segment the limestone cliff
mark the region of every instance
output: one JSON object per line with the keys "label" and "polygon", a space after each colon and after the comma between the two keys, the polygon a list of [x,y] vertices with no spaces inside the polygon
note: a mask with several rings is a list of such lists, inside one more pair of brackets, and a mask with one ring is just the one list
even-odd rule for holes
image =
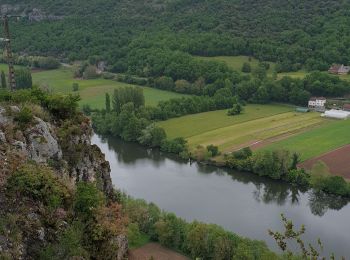
{"label": "limestone cliff", "polygon": [[[80,182],[96,184],[97,188],[103,192],[107,198],[112,198],[113,190],[110,175],[110,167],[104,155],[96,145],[91,145],[92,130],[89,119],[79,115],[80,120],[57,120],[51,117],[45,110],[38,106],[30,107],[31,118],[27,120],[24,106],[0,105],[0,236],[0,258],[19,259],[33,259],[37,257],[40,251],[53,241],[57,240],[58,235],[70,227],[70,223],[74,223],[73,201],[65,210],[62,206],[52,211],[44,202],[45,198],[39,199],[35,197],[23,197],[19,194],[8,198],[6,185],[7,179],[25,164],[34,165],[38,167],[47,167],[48,172],[52,172],[59,183],[66,183],[63,189],[67,194],[74,193],[75,185]],[[108,242],[116,251],[116,259],[124,259],[128,249],[128,242],[125,233],[117,231],[119,235],[112,237]],[[108,223],[111,213],[106,205],[96,219],[106,226],[104,230],[108,230]],[[118,229],[122,230],[125,225],[121,220]],[[101,225],[95,225],[100,229]]]}
{"label": "limestone cliff", "polygon": [[[0,106],[0,165],[2,165],[0,173],[4,174],[12,170],[24,160],[31,160],[37,163],[59,165],[56,172],[62,176],[68,176],[73,183],[80,181],[96,182],[101,184],[101,189],[107,194],[112,193],[112,185],[110,175],[110,167],[99,148],[95,145],[91,145],[92,128],[88,119],[75,126],[80,131],[62,134],[63,126],[56,126],[39,118],[34,116],[34,119],[30,127],[23,129],[16,128],[15,117],[21,110],[16,106],[11,106],[6,109]],[[75,159],[76,163],[72,163],[73,159]]]}

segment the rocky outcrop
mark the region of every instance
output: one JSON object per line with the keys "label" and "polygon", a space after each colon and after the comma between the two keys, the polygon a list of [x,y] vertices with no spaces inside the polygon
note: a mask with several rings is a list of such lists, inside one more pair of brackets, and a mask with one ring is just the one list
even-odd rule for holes
{"label": "rocky outcrop", "polygon": [[[44,164],[51,164],[57,162],[60,166],[58,172],[62,175],[69,176],[73,183],[81,181],[96,182],[99,186],[107,195],[112,193],[113,188],[110,176],[110,166],[101,150],[95,145],[91,145],[92,128],[88,120],[82,123],[78,127],[80,131],[61,138],[57,137],[57,132],[60,131],[60,127],[51,124],[38,117],[34,117],[30,126],[23,130],[18,130],[14,118],[20,111],[19,107],[13,106],[8,108],[0,107],[0,162],[3,166],[2,172],[9,171],[6,167],[10,159],[10,154],[14,154],[18,159],[18,163],[23,160],[31,160],[37,163]],[[73,157],[79,158],[74,164],[64,160]],[[59,143],[66,145],[62,147]],[[70,153],[74,150],[74,154]],[[11,160],[13,163],[13,156]]]}
{"label": "rocky outcrop", "polygon": [[78,163],[71,171],[71,175],[76,181],[80,181],[97,182],[97,185],[109,195],[110,195],[113,189],[111,180],[110,175],[110,165],[105,159],[99,147],[95,145],[89,145],[89,149],[85,150],[81,160]]}
{"label": "rocky outcrop", "polygon": [[26,150],[27,148],[29,158],[34,161],[40,163],[45,163],[48,159],[61,160],[62,158],[62,152],[55,137],[52,134],[52,128],[50,124],[43,121],[42,119],[35,117],[36,124],[31,128],[25,131],[25,135],[27,140]]}
{"label": "rocky outcrop", "polygon": [[[31,256],[38,256],[41,250],[69,227],[73,213],[70,206],[64,209],[58,208],[53,211],[43,202],[42,198],[24,198],[15,196],[10,198],[5,195],[6,178],[25,162],[34,162],[41,167],[49,168],[52,173],[60,177],[63,183],[73,191],[75,183],[83,181],[96,183],[98,188],[105,193],[108,197],[112,195],[113,189],[110,174],[110,165],[97,145],[91,145],[92,128],[90,122],[87,118],[82,117],[81,122],[70,121],[66,122],[57,122],[51,118],[50,122],[39,116],[41,114],[45,115],[45,111],[39,111],[27,124],[21,124],[18,119],[20,114],[24,110],[16,106],[0,106],[0,216],[0,220],[11,219],[5,226],[4,233],[0,233],[0,258],[4,257],[10,259],[35,259]],[[118,251],[114,251],[118,260],[126,259],[128,248],[128,240],[124,231],[107,241]]]}

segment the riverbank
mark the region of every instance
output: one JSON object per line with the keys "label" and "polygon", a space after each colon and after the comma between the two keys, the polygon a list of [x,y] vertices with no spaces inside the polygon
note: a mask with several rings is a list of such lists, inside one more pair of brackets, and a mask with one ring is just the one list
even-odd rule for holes
{"label": "riverbank", "polygon": [[347,200],[337,197],[301,190],[284,182],[278,181],[248,173],[244,173],[225,168],[215,167],[194,162],[191,164],[180,159],[173,154],[168,154],[155,149],[147,149],[136,143],[125,142],[118,138],[111,137],[105,138],[94,135],[91,141],[100,147],[110,164],[112,183],[134,198],[140,198],[154,203],[167,212],[173,212],[178,216],[190,222],[196,220],[208,223],[215,223],[226,229],[242,236],[265,241],[270,248],[277,251],[276,243],[267,233],[267,229],[281,230],[280,213],[284,213],[288,218],[292,219],[296,227],[300,227],[303,223],[308,231],[303,237],[305,241],[315,244],[318,237],[324,242],[324,253],[329,254],[335,251],[337,256],[342,255],[346,256],[350,255],[347,244],[350,239],[350,235],[344,227],[347,223],[347,217],[350,213],[350,206]]}

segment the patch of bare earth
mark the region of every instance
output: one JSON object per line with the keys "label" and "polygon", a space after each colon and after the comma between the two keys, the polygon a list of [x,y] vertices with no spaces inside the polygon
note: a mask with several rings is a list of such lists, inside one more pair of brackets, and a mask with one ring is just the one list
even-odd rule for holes
{"label": "patch of bare earth", "polygon": [[154,260],[188,260],[190,259],[176,252],[166,248],[157,243],[149,243],[141,247],[130,251],[129,254],[129,260],[147,260],[151,259],[152,256]]}
{"label": "patch of bare earth", "polygon": [[342,176],[347,179],[350,180],[350,145],[347,145],[327,153],[315,158],[310,159],[300,164],[299,167],[305,168],[310,170],[315,163],[319,161],[323,161],[329,168],[329,169],[332,174]]}

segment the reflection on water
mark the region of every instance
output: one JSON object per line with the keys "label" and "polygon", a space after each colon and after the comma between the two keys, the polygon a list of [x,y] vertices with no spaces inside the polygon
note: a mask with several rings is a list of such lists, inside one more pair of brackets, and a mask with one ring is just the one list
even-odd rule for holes
{"label": "reflection on water", "polygon": [[125,191],[132,196],[154,202],[164,209],[173,212],[188,220],[196,219],[207,222],[219,224],[225,228],[247,237],[265,240],[271,247],[275,248],[274,242],[267,234],[267,228],[282,230],[279,214],[284,212],[287,217],[292,219],[296,225],[305,224],[307,229],[306,240],[314,243],[320,236],[325,244],[325,251],[336,251],[339,255],[350,256],[349,249],[347,245],[350,240],[350,228],[348,224],[348,218],[350,214],[350,207],[347,200],[338,197],[317,193],[304,191],[284,183],[266,178],[262,178],[252,174],[236,172],[228,169],[218,168],[202,164],[193,163],[192,165],[172,155],[165,154],[155,149],[146,149],[134,143],[127,143],[115,138],[109,138],[103,139],[95,135],[92,141],[100,147],[105,154],[111,165],[113,183],[119,188]]}

